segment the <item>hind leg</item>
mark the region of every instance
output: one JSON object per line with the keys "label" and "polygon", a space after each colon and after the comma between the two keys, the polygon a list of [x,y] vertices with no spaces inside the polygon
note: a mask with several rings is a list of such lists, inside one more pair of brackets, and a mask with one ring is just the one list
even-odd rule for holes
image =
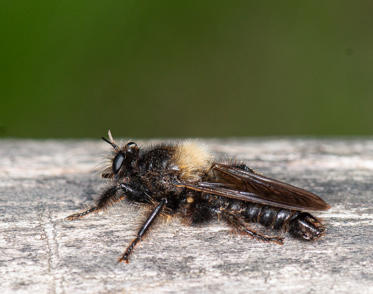
{"label": "hind leg", "polygon": [[264,235],[255,231],[247,226],[247,224],[239,217],[234,214],[227,212],[223,212],[222,215],[226,222],[238,232],[243,234],[248,235],[257,240],[265,242],[271,242],[282,245],[283,243],[283,238],[279,237],[273,237]]}

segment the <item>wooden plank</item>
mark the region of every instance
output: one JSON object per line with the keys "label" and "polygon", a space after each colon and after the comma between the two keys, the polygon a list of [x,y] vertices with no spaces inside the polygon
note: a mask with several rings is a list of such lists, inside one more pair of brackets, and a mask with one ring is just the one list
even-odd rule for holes
{"label": "wooden plank", "polygon": [[94,215],[75,222],[64,221],[64,217],[90,205],[106,184],[97,171],[110,149],[104,142],[83,140],[47,141],[21,140],[0,140],[0,293],[248,293],[373,293],[373,139],[330,140],[278,138],[274,139],[203,140],[218,158],[234,158],[244,162],[261,173],[304,188],[322,196],[332,207],[330,211],[314,214],[323,218],[329,230],[322,240],[307,244],[287,237],[283,246],[258,242],[244,236],[233,235],[224,223],[214,222],[209,225],[197,228],[183,225],[176,219],[158,222],[154,229],[136,249],[130,264],[116,263],[117,259],[135,235],[144,217],[144,209],[123,203],[100,215]]}

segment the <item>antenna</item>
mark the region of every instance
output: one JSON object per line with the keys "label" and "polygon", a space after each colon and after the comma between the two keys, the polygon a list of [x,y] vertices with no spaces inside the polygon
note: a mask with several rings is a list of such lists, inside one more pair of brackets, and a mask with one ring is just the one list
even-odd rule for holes
{"label": "antenna", "polygon": [[107,139],[104,137],[102,137],[103,140],[109,144],[117,151],[119,151],[120,147],[119,149],[119,146],[115,143],[110,130],[108,130],[108,135],[109,139]]}

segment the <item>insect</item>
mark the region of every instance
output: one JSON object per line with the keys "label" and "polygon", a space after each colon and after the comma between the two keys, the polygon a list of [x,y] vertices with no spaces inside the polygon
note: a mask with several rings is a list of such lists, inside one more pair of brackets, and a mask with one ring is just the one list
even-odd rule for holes
{"label": "insect", "polygon": [[109,131],[109,139],[101,138],[113,147],[112,164],[103,171],[102,177],[109,179],[110,184],[97,200],[96,205],[85,211],[67,216],[68,221],[79,219],[89,214],[105,209],[116,202],[126,199],[130,202],[140,203],[151,207],[150,213],[135,237],[118,261],[128,263],[131,254],[136,245],[144,236],[156,219],[162,214],[181,216],[186,223],[193,225],[205,223],[214,218],[224,219],[236,232],[244,234],[261,241],[283,244],[283,236],[267,236],[250,228],[249,223],[254,222],[276,231],[287,232],[293,237],[303,240],[311,241],[320,238],[325,232],[325,226],[315,217],[305,211],[320,210],[326,210],[331,207],[317,195],[299,188],[264,176],[252,170],[244,164],[235,164],[217,163],[204,147],[190,141],[173,145],[162,144],[147,148],[140,148],[135,142],[130,142],[121,147],[117,145]]}

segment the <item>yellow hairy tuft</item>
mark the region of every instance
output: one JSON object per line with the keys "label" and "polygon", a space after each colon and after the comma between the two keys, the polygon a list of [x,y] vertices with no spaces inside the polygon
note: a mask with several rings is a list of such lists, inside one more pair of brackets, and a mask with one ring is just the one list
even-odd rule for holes
{"label": "yellow hairy tuft", "polygon": [[205,146],[196,143],[192,141],[187,141],[180,144],[176,147],[174,157],[176,165],[179,167],[181,174],[181,178],[185,180],[191,181],[195,181],[199,180],[202,173],[209,169],[211,165],[212,157]]}

